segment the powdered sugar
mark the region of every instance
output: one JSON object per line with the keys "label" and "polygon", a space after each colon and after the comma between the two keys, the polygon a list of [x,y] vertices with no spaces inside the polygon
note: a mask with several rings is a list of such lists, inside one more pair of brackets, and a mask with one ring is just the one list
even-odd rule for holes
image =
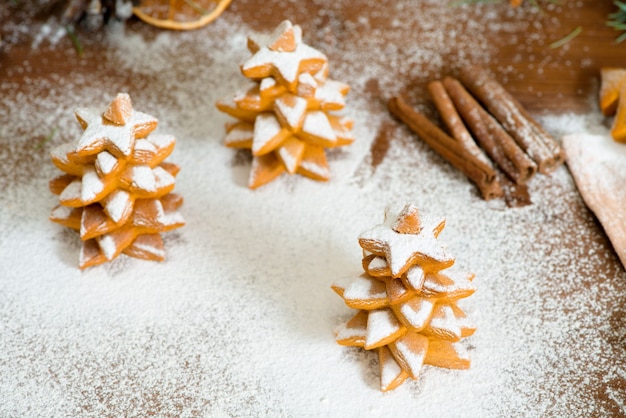
{"label": "powdered sugar", "polygon": [[391,354],[388,348],[384,347],[381,349],[383,353],[379,356],[381,365],[380,364],[381,378],[381,388],[386,389],[394,383],[394,382],[403,372],[393,356]]}
{"label": "powdered sugar", "polygon": [[416,331],[420,331],[424,327],[431,315],[433,310],[434,304],[431,300],[423,298],[414,298],[400,307],[400,312],[402,315],[412,327]]}
{"label": "powdered sugar", "polygon": [[432,227],[434,225],[429,225],[425,227],[421,234],[417,235],[411,234],[401,234],[394,231],[386,223],[375,227],[365,232],[359,237],[359,241],[365,250],[385,254],[390,265],[391,271],[393,277],[398,277],[407,271],[414,257],[427,257],[441,263],[452,263],[453,259],[447,254],[443,245],[437,241],[433,234],[432,229],[428,231],[428,226]]}
{"label": "powdered sugar", "polygon": [[[360,312],[348,322],[339,325],[334,329],[337,341],[341,341],[353,339],[357,339],[364,342],[367,332],[367,313],[364,311]],[[355,318],[360,319],[356,322]]]}
{"label": "powdered sugar", "polygon": [[401,330],[401,324],[400,324],[391,310],[386,308],[386,309],[373,310],[369,312],[367,326],[367,331],[365,343],[365,348],[370,349],[379,346],[384,345],[383,341],[389,339]]}
{"label": "powdered sugar", "polygon": [[568,164],[583,198],[596,215],[602,224],[624,266],[626,265],[626,144],[616,143],[606,131],[604,135],[576,134],[566,136],[563,141],[567,157]]}
{"label": "powdered sugar", "polygon": [[152,176],[153,174],[155,179],[156,189],[159,190],[164,189],[171,186],[175,183],[175,178],[167,171],[160,166],[157,166],[152,171]]}
{"label": "powdered sugar", "polygon": [[133,204],[129,193],[125,190],[117,189],[108,195],[103,201],[103,206],[107,214],[114,222],[119,223],[124,219],[126,219],[132,209]]}
{"label": "powdered sugar", "polygon": [[419,376],[420,371],[422,368],[426,352],[428,342],[427,338],[420,335],[413,334],[409,334],[395,342],[396,349],[408,367],[410,374],[414,377]]}
{"label": "powdered sugar", "polygon": [[[247,190],[248,162],[221,145],[227,116],[214,111],[213,102],[245,84],[236,65],[246,60],[245,37],[261,24],[246,24],[234,12],[252,4],[242,0],[207,28],[191,33],[156,32],[140,26],[109,28],[98,70],[85,75],[79,67],[70,74],[31,79],[17,92],[9,80],[1,84],[0,106],[7,116],[0,126],[0,271],[0,415],[100,416],[117,415],[299,416],[305,411],[318,416],[459,416],[482,417],[521,416],[618,416],[624,409],[623,349],[626,277],[602,231],[584,205],[566,168],[529,181],[533,205],[509,210],[499,202],[484,202],[465,179],[390,118],[378,99],[406,88],[407,80],[431,79],[450,63],[441,58],[450,51],[463,50],[458,63],[486,63],[493,53],[483,28],[507,29],[491,5],[480,8],[481,18],[465,22],[467,29],[459,30],[459,14],[467,8],[451,9],[440,0],[424,0],[430,11],[418,14],[415,0],[366,3],[359,19],[343,20],[343,11],[357,6],[342,0],[310,16],[307,42],[330,54],[332,76],[353,86],[346,113],[355,120],[355,144],[330,156],[334,175],[327,184],[286,175],[257,191]],[[479,328],[467,341],[473,364],[469,370],[454,371],[425,366],[420,377],[387,394],[380,394],[377,354],[336,345],[332,329],[355,314],[328,288],[337,278],[362,271],[358,235],[380,221],[386,205],[413,201],[423,212],[448,219],[442,235],[461,270],[475,272],[477,292],[462,306]],[[46,219],[57,198],[47,191],[47,181],[59,172],[49,161],[48,149],[81,135],[72,111],[76,106],[110,100],[118,90],[129,90],[136,106],[160,117],[159,130],[175,134],[179,141],[170,160],[182,166],[175,188],[186,200],[181,209],[188,226],[165,236],[168,260],[161,264],[121,257],[110,264],[79,272],[76,266],[80,238]],[[555,137],[574,131],[596,132],[602,129],[602,118],[561,115],[539,118]],[[386,132],[390,142],[386,156],[375,168],[369,163],[370,149],[379,132]],[[382,19],[395,12],[396,29],[378,27],[372,12]],[[36,151],[33,147],[56,126],[58,134]],[[416,38],[410,49],[397,47],[409,36]],[[399,370],[383,367],[384,380]],[[364,27],[372,36],[355,39]],[[71,60],[76,53],[66,44]],[[425,72],[419,64],[431,62]]]}
{"label": "powdered sugar", "polygon": [[115,257],[118,247],[114,235],[106,234],[97,238],[98,244],[103,253],[107,260],[111,260]]}
{"label": "powdered sugar", "polygon": [[[148,166],[144,165],[139,165],[135,166],[132,166],[130,175],[131,181],[131,187],[139,189],[147,193],[155,193],[157,190],[157,183],[156,176],[152,169]],[[164,172],[166,171],[160,169]],[[168,184],[172,184],[172,182]]]}
{"label": "powdered sugar", "polygon": [[448,340],[452,339],[457,340],[461,338],[461,329],[455,318],[454,313],[451,306],[447,305],[439,305],[434,309],[429,326],[429,332],[440,338]]}
{"label": "powdered sugar", "polygon": [[298,167],[301,162],[304,151],[305,146],[302,142],[295,138],[291,137],[278,149],[277,153],[284,166],[287,171],[292,174],[296,172]]}
{"label": "powdered sugar", "polygon": [[277,99],[275,103],[276,112],[282,116],[290,129],[295,130],[299,128],[304,118],[307,105],[307,101],[303,98],[296,96],[284,96]]}
{"label": "powdered sugar", "polygon": [[256,154],[278,137],[281,132],[281,125],[275,116],[271,114],[260,114],[257,118],[254,126],[254,130],[252,152]]}
{"label": "powdered sugar", "polygon": [[[93,202],[97,198],[99,194],[103,192],[105,185],[102,180],[98,175],[95,169],[91,167],[86,167],[84,170],[82,180],[82,184],[80,192],[80,200],[83,202],[89,203]],[[61,201],[65,201],[65,199],[62,193],[61,197]]]}
{"label": "powdered sugar", "polygon": [[324,140],[332,145],[337,139],[328,119],[328,116],[322,111],[311,111],[306,114],[302,128],[302,133]]}
{"label": "powdered sugar", "polygon": [[368,300],[385,299],[387,296],[385,290],[384,284],[377,280],[366,277],[358,277],[347,287],[345,289],[343,296],[349,300],[355,300],[364,299]]}
{"label": "powdered sugar", "polygon": [[244,73],[260,67],[270,66],[276,69],[278,73],[287,83],[291,84],[296,82],[298,74],[302,61],[312,60],[325,61],[326,59],[325,55],[313,48],[305,44],[300,43],[293,52],[286,53],[277,51],[273,51],[265,47],[263,47],[242,65],[242,70]]}
{"label": "powdered sugar", "polygon": [[80,200],[82,196],[82,183],[80,179],[76,179],[69,184],[62,192],[59,196],[59,198],[62,202],[72,200]]}
{"label": "powdered sugar", "polygon": [[97,155],[95,165],[96,169],[104,176],[105,176],[113,172],[114,169],[118,162],[118,160],[113,155],[106,151],[103,151]]}

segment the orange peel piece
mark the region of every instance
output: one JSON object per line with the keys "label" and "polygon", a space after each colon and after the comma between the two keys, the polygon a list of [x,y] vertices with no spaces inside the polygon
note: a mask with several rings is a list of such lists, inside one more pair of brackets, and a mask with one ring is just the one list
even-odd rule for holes
{"label": "orange peel piece", "polygon": [[620,95],[621,98],[618,103],[616,115],[612,127],[611,134],[614,140],[622,143],[626,143],[626,82],[621,84]]}
{"label": "orange peel piece", "polygon": [[144,22],[156,27],[173,30],[193,30],[205,26],[217,18],[228,6],[232,0],[142,0],[139,5],[133,8],[133,13]]}
{"label": "orange peel piece", "polygon": [[621,87],[626,83],[626,69],[610,67],[605,67],[601,69],[601,86],[599,96],[600,109],[605,116],[610,116],[615,114],[617,110]]}

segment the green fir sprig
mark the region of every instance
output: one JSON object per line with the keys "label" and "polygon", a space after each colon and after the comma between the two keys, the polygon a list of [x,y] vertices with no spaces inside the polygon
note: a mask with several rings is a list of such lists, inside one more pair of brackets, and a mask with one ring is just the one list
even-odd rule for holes
{"label": "green fir sprig", "polygon": [[[616,38],[615,42],[620,43],[626,40],[626,2],[617,0],[613,3],[618,9],[617,11],[608,15],[607,26],[614,28],[615,30],[624,32]],[[456,0],[450,4],[453,6],[493,3],[500,3],[510,0]],[[571,40],[582,32],[582,28],[578,27],[573,32],[573,36],[568,35],[566,40]],[[543,11],[540,6],[537,0],[528,0],[532,5],[541,11]],[[560,0],[545,0],[549,3],[554,4],[560,4]],[[556,46],[562,46],[560,44]]]}
{"label": "green fir sprig", "polygon": [[609,20],[606,24],[616,30],[624,32],[616,38],[615,42],[619,43],[626,40],[626,3],[619,1],[614,1],[614,4],[618,7],[618,11],[609,15]]}

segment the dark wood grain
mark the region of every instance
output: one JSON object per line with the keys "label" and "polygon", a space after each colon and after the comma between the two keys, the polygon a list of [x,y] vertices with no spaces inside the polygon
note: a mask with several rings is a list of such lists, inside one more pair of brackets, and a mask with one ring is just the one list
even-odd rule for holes
{"label": "dark wood grain", "polygon": [[[484,13],[487,7],[500,14],[502,28],[517,22],[517,28],[500,32],[491,38],[492,58],[488,65],[496,77],[503,82],[513,95],[532,112],[588,111],[592,107],[589,98],[597,92],[599,69],[604,66],[626,66],[626,42],[616,45],[615,40],[619,33],[606,25],[607,17],[616,7],[609,1],[585,0],[577,2],[563,1],[560,7],[543,1],[540,12],[528,4],[512,12],[506,4],[456,8],[450,8],[450,13],[458,15],[459,30],[473,14]],[[368,16],[372,26],[391,27],[394,14],[389,8],[390,2],[351,2],[346,0],[334,2],[325,15],[320,18],[319,7],[311,2],[292,3],[275,0],[263,1],[264,7],[256,7],[254,0],[241,0],[233,2],[225,14],[234,14],[255,29],[270,30],[286,16],[299,23],[314,43],[331,44],[342,40],[337,30],[324,26],[331,18],[353,22],[361,16]],[[105,35],[78,29],[80,39],[85,45],[83,58],[77,61],[74,50],[68,49],[69,39],[65,39],[59,49],[33,49],[28,33],[13,34],[6,25],[1,31],[4,45],[0,58],[0,80],[20,83],[24,74],[10,71],[26,61],[31,63],[28,77],[44,77],[51,72],[62,72],[75,70],[77,66],[83,71],[91,71],[101,50],[100,42]],[[0,19],[6,22],[42,22],[49,18],[49,14],[60,13],[59,1],[45,7],[35,8],[19,2],[14,6],[5,2],[0,8]],[[131,18],[128,24],[131,30],[154,36],[159,31]],[[551,48],[549,44],[566,36],[579,26],[583,29],[581,34],[560,48]],[[420,22],[414,22],[414,27],[407,31],[406,42],[419,42]],[[415,7],[426,8],[433,7],[414,0]],[[426,80],[414,80],[420,89]],[[455,56],[443,57],[455,63]],[[451,67],[448,73],[455,74],[455,69]],[[310,16],[318,16],[314,23]]]}

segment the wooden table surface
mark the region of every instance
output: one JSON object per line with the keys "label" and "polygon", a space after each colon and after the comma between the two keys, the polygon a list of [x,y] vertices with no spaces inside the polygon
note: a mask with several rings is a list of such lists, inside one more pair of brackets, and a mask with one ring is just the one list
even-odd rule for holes
{"label": "wooden table surface", "polygon": [[[502,20],[499,24],[483,28],[488,37],[491,59],[483,64],[491,69],[498,79],[532,112],[588,111],[593,107],[590,98],[596,94],[599,84],[599,69],[605,66],[626,66],[626,41],[618,44],[614,41],[620,33],[607,26],[608,15],[616,10],[611,1],[578,0],[563,0],[556,5],[546,1],[539,1],[540,9],[527,4],[517,9],[511,9],[505,4],[490,4],[478,6],[450,7],[450,13],[458,17],[456,24],[446,30],[463,32],[469,16],[488,12],[498,13]],[[351,38],[347,27],[330,29],[324,25],[330,18],[348,21],[357,20],[359,16],[370,16],[373,25],[384,26],[394,19],[393,1],[374,2],[362,4],[340,1],[328,6],[326,17],[313,20],[309,18],[318,14],[318,6],[309,2],[299,2],[297,6],[289,2],[274,0],[266,2],[260,10],[251,0],[235,0],[225,13],[237,15],[254,29],[264,31],[274,28],[284,16],[290,16],[301,25],[313,43],[343,43]],[[79,60],[66,37],[62,42],[63,52],[60,57],[58,50],[32,48],[29,33],[4,33],[5,47],[0,59],[0,80],[19,82],[25,74],[9,71],[27,60],[31,63],[28,77],[45,77],[53,71],[64,72],[79,67],[87,72],[97,61],[102,34],[85,32],[79,28],[78,36],[84,45],[84,56]],[[6,3],[0,7],[0,21],[11,22],[47,21],[50,14],[59,14],[60,6],[35,9],[26,2],[17,2],[17,7]],[[441,70],[427,71],[428,77],[413,76],[407,79],[407,88],[417,87],[419,95],[425,95],[424,84],[440,75],[455,74],[454,66]],[[567,36],[579,27],[583,28],[581,34],[560,48],[551,48],[550,44]],[[441,52],[444,62],[456,63],[459,50],[452,46]],[[407,41],[419,42],[420,22],[414,22],[414,27],[406,28]],[[158,29],[147,28],[133,18],[130,23],[132,30],[157,34]],[[429,9],[428,3],[415,1],[414,7]],[[9,30],[5,24],[0,30],[0,34]]]}
{"label": "wooden table surface", "polygon": [[[433,114],[425,87],[428,82],[446,75],[456,73],[459,65],[473,63],[485,65],[534,115],[597,112],[596,98],[599,85],[599,69],[604,66],[626,66],[626,41],[615,45],[614,40],[619,33],[606,26],[607,15],[614,10],[613,1],[583,0],[561,0],[559,6],[540,0],[541,11],[528,4],[513,10],[506,3],[449,8],[441,21],[432,21],[442,4],[434,1],[362,1],[340,0],[333,1],[234,0],[221,18],[237,22],[259,31],[271,30],[286,17],[302,26],[308,44],[321,47],[342,75],[354,74],[352,94],[371,98],[368,110],[378,116],[386,114],[386,99],[401,92],[414,103]],[[47,146],[40,147],[50,129],[45,127],[34,133],[9,118],[14,97],[32,104],[46,101],[49,93],[32,87],[43,80],[65,83],[89,78],[94,86],[102,76],[120,86],[148,87],[152,79],[131,79],[131,74],[112,68],[100,59],[111,46],[106,42],[107,30],[92,33],[79,28],[76,33],[85,49],[81,58],[67,36],[52,43],[46,38],[39,43],[42,25],[57,22],[49,19],[60,14],[61,6],[52,1],[36,10],[29,1],[3,2],[0,6],[0,33],[3,42],[0,53],[0,124],[10,127],[11,134],[19,137],[25,147],[8,146],[14,138],[0,137],[0,187],[4,188],[15,184],[20,179],[36,177]],[[604,255],[596,258],[587,265],[587,276],[601,270],[605,278],[624,279],[624,272],[599,224],[590,221],[589,213],[578,198],[571,216],[587,228],[584,244],[602,249]],[[589,377],[595,388],[589,399],[594,399],[598,416],[625,416],[626,374],[607,382],[597,373]],[[614,360],[626,362],[626,306],[601,306],[608,317],[612,334],[604,340],[607,353],[623,353]],[[358,65],[379,65],[384,70],[377,79],[360,80],[358,66],[351,69],[353,52],[365,53],[367,37],[386,37],[391,39],[387,48],[370,61]],[[370,162],[375,169],[385,158],[392,137],[398,137],[398,124],[389,117],[382,117],[382,125],[372,146]],[[162,31],[131,18],[124,26],[128,34],[139,34],[147,39],[156,39]],[[566,36],[580,26],[583,33],[561,47],[552,49],[549,44]],[[402,8],[418,8],[424,18],[405,23]],[[186,36],[225,36],[210,27]],[[564,246],[578,245],[580,237],[563,237]],[[440,50],[416,49],[419,44],[441,46]],[[557,393],[558,382],[548,382],[552,394]],[[625,284],[613,283],[611,289],[624,290]],[[13,153],[10,159],[3,155],[3,146]],[[539,400],[542,394],[534,392],[532,399]],[[582,381],[585,374],[582,370],[576,378]],[[210,62],[210,58],[200,57],[199,62]],[[109,94],[108,86],[101,86]],[[553,219],[557,223],[566,221]]]}

